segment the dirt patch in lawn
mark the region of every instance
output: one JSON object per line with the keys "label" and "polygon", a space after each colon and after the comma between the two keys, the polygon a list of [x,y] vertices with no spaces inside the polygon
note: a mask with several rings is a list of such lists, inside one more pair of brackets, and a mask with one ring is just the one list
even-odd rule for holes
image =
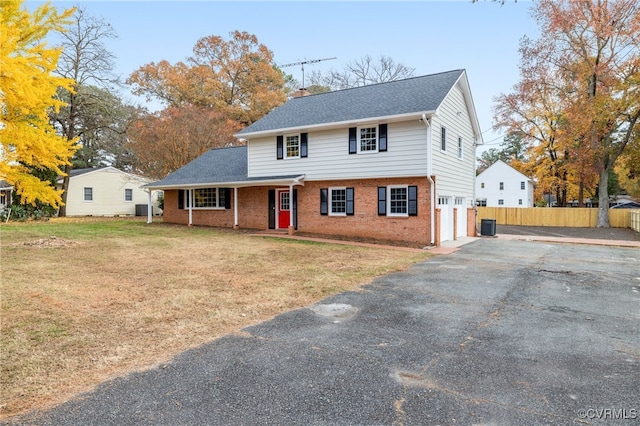
{"label": "dirt patch in lawn", "polygon": [[137,370],[147,369],[168,361],[180,352],[292,309],[307,306],[332,294],[359,287],[380,275],[402,269],[430,255],[385,248],[369,248],[270,238],[257,238],[238,232],[121,220],[94,220],[70,222],[52,220],[44,224],[10,224],[1,226],[0,341],[0,418],[7,419],[33,409],[45,409],[91,389],[102,381]]}
{"label": "dirt patch in lawn", "polygon": [[29,247],[38,248],[50,248],[54,247],[58,248],[63,247],[70,247],[78,243],[77,241],[74,241],[56,237],[57,236],[49,236],[51,237],[42,238],[32,241],[28,241],[21,244]]}

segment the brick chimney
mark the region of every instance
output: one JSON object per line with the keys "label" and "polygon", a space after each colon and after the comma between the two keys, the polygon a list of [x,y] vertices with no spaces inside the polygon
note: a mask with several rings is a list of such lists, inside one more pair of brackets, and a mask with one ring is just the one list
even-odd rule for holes
{"label": "brick chimney", "polygon": [[292,94],[293,99],[294,98],[297,98],[310,95],[310,92],[308,91],[304,88],[300,88]]}

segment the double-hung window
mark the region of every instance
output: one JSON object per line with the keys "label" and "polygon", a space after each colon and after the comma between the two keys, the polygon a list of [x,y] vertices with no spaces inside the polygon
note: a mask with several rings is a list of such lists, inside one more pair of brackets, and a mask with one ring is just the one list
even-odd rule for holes
{"label": "double-hung window", "polygon": [[462,137],[458,137],[458,159],[463,159],[463,141]]}
{"label": "double-hung window", "polygon": [[399,216],[413,216],[417,215],[417,186],[407,186],[393,185],[395,186],[382,187],[378,187],[378,215]]}
{"label": "double-hung window", "polygon": [[276,137],[276,160],[289,159],[306,158],[308,155],[308,133],[301,133],[297,134],[280,135]]}
{"label": "double-hung window", "polygon": [[296,134],[296,135],[285,135],[286,154],[286,158],[300,158],[300,135]]}
{"label": "double-hung window", "polygon": [[330,206],[329,215],[346,215],[346,188],[330,188],[329,195],[329,202]]}
{"label": "double-hung window", "polygon": [[124,192],[124,196],[125,202],[132,202],[133,200],[133,189],[129,188],[125,188]]}
{"label": "double-hung window", "polygon": [[349,154],[372,153],[387,151],[387,124],[380,124],[378,125],[371,125],[349,128]]}
{"label": "double-hung window", "polygon": [[362,127],[358,129],[359,148],[358,151],[361,152],[378,152],[377,130],[377,126],[372,127]]}
{"label": "double-hung window", "polygon": [[354,188],[348,187],[338,187],[334,188],[322,188],[320,191],[320,212],[322,215],[337,216],[349,216],[354,215]]}
{"label": "double-hung window", "polygon": [[408,216],[408,188],[405,186],[402,187],[389,187],[389,192],[388,207],[389,215]]}
{"label": "double-hung window", "polygon": [[93,201],[93,188],[91,187],[84,187],[83,196],[84,201],[87,202]]}
{"label": "double-hung window", "polygon": [[441,151],[446,151],[446,129],[443,125],[441,128]]}

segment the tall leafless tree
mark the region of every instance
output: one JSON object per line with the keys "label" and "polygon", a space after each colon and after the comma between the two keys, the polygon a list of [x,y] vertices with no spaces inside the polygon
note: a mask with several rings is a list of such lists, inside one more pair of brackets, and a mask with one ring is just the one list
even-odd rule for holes
{"label": "tall leafless tree", "polygon": [[390,56],[381,55],[377,60],[369,55],[366,55],[349,63],[340,71],[332,70],[324,74],[318,71],[313,71],[310,76],[311,88],[315,87],[319,89],[323,89],[337,90],[393,81],[413,77],[415,69],[396,62]]}
{"label": "tall leafless tree", "polygon": [[[89,118],[80,116],[88,111],[95,111],[99,108],[82,108],[81,105],[98,104],[102,102],[99,96],[95,96],[96,91],[81,89],[92,85],[112,92],[120,84],[118,77],[113,74],[115,57],[105,46],[106,41],[118,37],[111,25],[103,20],[87,15],[84,9],[79,8],[74,15],[73,22],[66,32],[59,32],[63,51],[58,62],[57,75],[75,80],[75,92],[64,92],[59,94],[68,104],[58,114],[52,114],[51,118],[62,133],[69,140],[78,139],[80,145],[83,132],[94,129],[85,129],[82,125],[93,121]],[[71,165],[66,165],[64,172],[62,200],[66,205]],[[59,211],[59,216],[66,217],[66,207],[63,203]]]}

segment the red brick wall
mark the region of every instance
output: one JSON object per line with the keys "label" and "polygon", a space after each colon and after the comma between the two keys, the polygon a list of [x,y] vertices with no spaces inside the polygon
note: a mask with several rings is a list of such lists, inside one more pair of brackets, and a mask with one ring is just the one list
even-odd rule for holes
{"label": "red brick wall", "polygon": [[[299,189],[298,202],[298,231],[325,234],[332,234],[361,237],[417,242],[427,245],[430,239],[429,224],[430,226],[429,184],[426,178],[398,178],[392,179],[346,180],[336,181],[306,182],[304,188]],[[418,185],[418,216],[403,217],[377,216],[377,187],[393,185]],[[338,216],[320,215],[320,188],[331,187],[354,187],[354,216]]]}
{"label": "red brick wall", "polygon": [[478,233],[476,227],[476,209],[474,208],[468,208],[467,211],[467,236],[472,237],[476,237]]}
{"label": "red brick wall", "polygon": [[[338,235],[407,241],[428,245],[430,240],[430,196],[428,180],[423,177],[409,178],[328,181],[316,182],[306,182],[304,186],[297,186],[298,196],[298,231],[328,235]],[[406,217],[377,216],[377,187],[388,185],[416,185],[418,189],[418,215]],[[268,229],[268,190],[274,187],[253,187],[238,189],[239,209],[239,227],[251,229]],[[354,216],[338,216],[320,215],[320,188],[354,187]],[[233,208],[228,210],[193,210],[193,225],[199,225],[233,227]],[[178,210],[177,191],[165,191],[165,206],[163,220],[169,223],[188,224],[188,210]]]}

